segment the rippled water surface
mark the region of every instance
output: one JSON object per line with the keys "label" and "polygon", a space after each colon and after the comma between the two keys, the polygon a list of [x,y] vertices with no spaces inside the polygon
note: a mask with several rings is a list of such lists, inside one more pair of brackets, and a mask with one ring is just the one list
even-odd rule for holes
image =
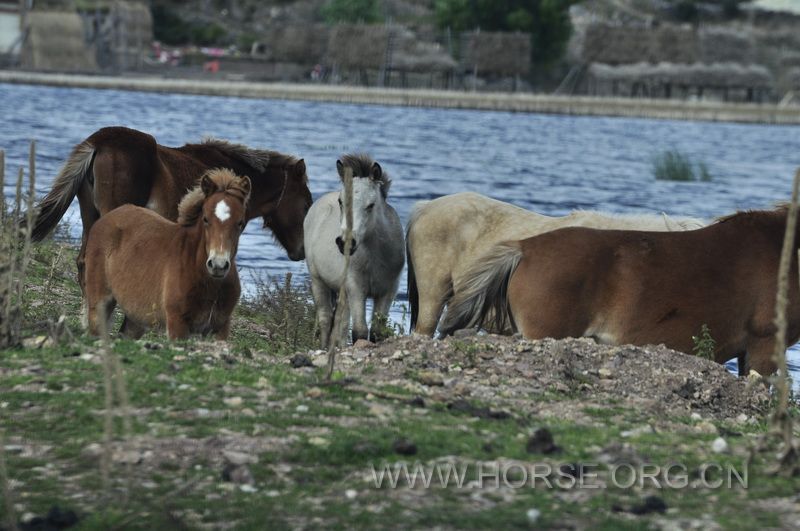
{"label": "rippled water surface", "polygon": [[[335,160],[343,152],[362,151],[370,153],[394,179],[389,199],[405,223],[414,202],[468,189],[548,215],[563,215],[576,208],[602,210],[621,213],[660,212],[709,218],[748,208],[766,208],[789,197],[793,171],[800,163],[800,127],[565,116],[316,103],[40,87],[0,84],[0,148],[6,149],[7,175],[16,175],[18,165],[27,165],[28,140],[34,138],[38,143],[38,192],[43,195],[73,146],[102,126],[123,125],[152,133],[162,145],[178,146],[210,135],[254,146],[287,152],[305,158],[314,198],[338,187]],[[245,230],[238,259],[244,282],[251,282],[250,272],[305,274],[305,264],[291,262],[255,219]],[[655,181],[650,164],[654,156],[673,147],[706,164],[714,179],[710,182],[690,183]],[[76,200],[67,216],[74,236],[81,234]],[[406,296],[404,279],[392,317],[400,321]],[[793,367],[800,377],[800,353],[793,350]]]}

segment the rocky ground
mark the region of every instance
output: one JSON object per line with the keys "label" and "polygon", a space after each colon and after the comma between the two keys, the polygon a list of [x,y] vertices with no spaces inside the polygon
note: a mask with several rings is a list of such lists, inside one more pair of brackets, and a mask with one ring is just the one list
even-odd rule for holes
{"label": "rocky ground", "polygon": [[[104,446],[105,407],[102,348],[71,324],[78,305],[68,268],[42,262],[33,268],[36,279],[26,313],[35,324],[54,312],[51,301],[57,301],[73,332],[53,341],[43,338],[27,341],[27,347],[0,352],[0,419],[10,495],[0,503],[0,528],[10,528],[9,517],[24,529],[58,528],[76,521],[81,529],[435,528],[478,528],[641,529],[796,528],[800,523],[800,479],[781,474],[766,430],[771,399],[763,382],[740,380],[715,363],[659,347],[606,347],[589,340],[538,341],[465,333],[443,340],[399,336],[378,345],[361,342],[338,353],[333,381],[325,380],[325,352],[291,348],[250,311],[238,312],[231,341],[170,343],[155,334],[142,341],[115,340],[112,348],[124,368],[131,430],[125,433],[125,408],[115,407],[112,440]],[[107,448],[111,459],[108,484],[102,480],[101,463]]]}

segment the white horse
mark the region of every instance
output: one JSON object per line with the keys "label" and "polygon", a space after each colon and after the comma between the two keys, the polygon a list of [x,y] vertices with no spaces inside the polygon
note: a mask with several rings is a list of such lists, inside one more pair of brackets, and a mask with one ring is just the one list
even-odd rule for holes
{"label": "white horse", "polygon": [[618,229],[660,231],[679,231],[696,229],[707,225],[702,220],[691,218],[671,218],[664,215],[611,215],[588,211],[576,211],[564,217],[551,217],[542,215],[471,192],[465,192],[416,203],[407,227],[408,285],[412,332],[422,335],[432,336],[435,332],[444,307],[459,289],[459,283],[465,272],[487,251],[502,241],[523,239],[567,226],[578,226],[605,229]]}
{"label": "white horse", "polygon": [[[374,341],[382,340],[375,324],[386,317],[397,290],[405,260],[404,237],[402,225],[396,212],[386,201],[391,181],[378,164],[367,155],[345,155],[337,163],[337,171],[343,179],[346,166],[353,170],[353,216],[351,257],[345,285],[348,306],[343,309],[346,323],[352,313],[352,341],[369,338]],[[321,335],[322,348],[327,348],[331,339],[334,307],[344,272],[344,247],[345,215],[342,203],[343,192],[331,192],[322,197],[311,206],[304,223],[306,262],[312,279],[312,289]],[[373,298],[372,335],[367,327],[366,298]]]}

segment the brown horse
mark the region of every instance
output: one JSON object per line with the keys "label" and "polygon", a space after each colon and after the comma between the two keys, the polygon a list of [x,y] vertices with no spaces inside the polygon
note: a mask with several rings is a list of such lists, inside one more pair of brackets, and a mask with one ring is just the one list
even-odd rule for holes
{"label": "brown horse", "polygon": [[[527,239],[499,244],[465,276],[464,284],[449,307],[442,333],[480,325],[491,308],[502,318],[510,315],[517,329],[528,339],[594,336],[599,342],[614,344],[662,344],[685,353],[693,351],[693,336],[698,336],[705,323],[716,342],[715,360],[720,363],[739,356],[741,374],[748,373],[748,365],[765,376],[777,370],[772,358],[776,328],[773,324],[778,270],[788,210],[782,207],[775,210],[742,212],[726,217],[705,228],[684,232],[643,232],[566,228]],[[794,252],[790,277],[787,342],[794,343],[800,338],[800,301],[797,256]]]}
{"label": "brown horse", "polygon": [[56,178],[52,189],[39,205],[37,219],[33,232],[33,240],[39,241],[48,235],[63,216],[74,197],[78,196],[83,227],[81,250],[77,259],[79,281],[83,287],[83,268],[87,235],[97,219],[120,206],[128,203],[148,208],[173,221],[177,219],[179,202],[189,189],[193,188],[204,173],[213,168],[229,168],[237,174],[249,176],[252,181],[252,192],[246,215],[246,221],[262,216],[265,227],[270,228],[291,259],[300,260],[304,259],[303,219],[312,202],[304,160],[272,151],[254,149],[220,140],[211,139],[177,148],[160,146],[151,135],[125,127],[107,127],[99,130],[77,145]]}
{"label": "brown horse", "polygon": [[247,177],[238,177],[227,169],[210,170],[202,177],[200,185],[186,195],[179,205],[178,223],[171,222],[147,209],[131,205],[123,205],[100,218],[91,228],[86,247],[86,305],[89,331],[97,336],[102,319],[108,322],[115,305],[119,304],[125,314],[124,334],[138,337],[148,328],[166,327],[170,339],[186,338],[190,333],[213,334],[219,339],[227,339],[230,327],[230,316],[240,296],[240,285],[235,260],[239,237],[246,223],[247,202],[251,191],[251,180]]}

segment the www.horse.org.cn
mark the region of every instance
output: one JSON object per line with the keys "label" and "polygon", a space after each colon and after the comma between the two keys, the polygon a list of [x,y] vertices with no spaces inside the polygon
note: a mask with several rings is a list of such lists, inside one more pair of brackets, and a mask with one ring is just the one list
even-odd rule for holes
{"label": "www.horse.org.cn", "polygon": [[371,465],[371,474],[368,478],[375,488],[407,488],[512,489],[534,488],[543,489],[603,489],[611,487],[621,489],[641,488],[674,489],[715,489],[748,488],[748,474],[747,463],[738,468],[730,464],[710,463],[689,467],[681,463],[672,463],[660,465],[650,463],[634,464],[567,463],[561,464],[539,463],[501,462],[456,463],[448,462],[425,464],[417,461],[413,463],[400,462]]}

